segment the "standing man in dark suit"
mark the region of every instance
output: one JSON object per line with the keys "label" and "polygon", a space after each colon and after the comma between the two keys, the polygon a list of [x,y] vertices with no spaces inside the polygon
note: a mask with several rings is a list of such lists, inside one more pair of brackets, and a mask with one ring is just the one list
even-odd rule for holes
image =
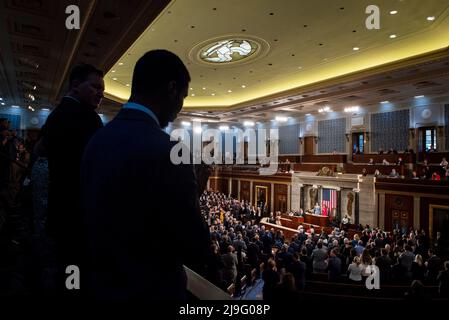
{"label": "standing man in dark suit", "polygon": [[161,129],[175,120],[188,93],[189,73],[182,61],[173,53],[163,50],[155,50],[148,52],[138,60],[134,69],[130,99],[122,108],[114,120],[97,132],[87,147],[82,164],[82,187],[86,222],[89,260],[82,285],[92,298],[124,300],[137,299],[169,299],[186,300],[186,277],[183,264],[192,267],[201,267],[209,256],[210,240],[208,229],[199,207],[199,196],[196,179],[192,164],[175,165],[170,158],[170,152],[177,141],[170,141],[170,136]]}
{"label": "standing man in dark suit", "polygon": [[[80,265],[82,253],[82,217],[80,209],[80,164],[85,147],[95,132],[103,126],[101,119],[95,111],[103,97],[104,88],[103,73],[92,66],[84,64],[75,67],[70,74],[69,90],[60,103],[51,113],[48,117],[43,131],[43,142],[48,154],[49,176],[48,215],[46,226],[46,233],[55,241],[56,258],[60,273],[65,277],[65,268],[69,265]],[[64,282],[60,277],[58,286],[64,286]]]}

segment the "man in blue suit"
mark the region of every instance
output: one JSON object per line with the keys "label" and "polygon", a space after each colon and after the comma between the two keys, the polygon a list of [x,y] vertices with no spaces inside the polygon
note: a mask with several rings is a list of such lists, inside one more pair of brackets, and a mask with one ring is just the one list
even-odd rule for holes
{"label": "man in blue suit", "polygon": [[209,232],[199,208],[199,188],[192,165],[185,164],[175,165],[170,161],[170,151],[177,142],[170,141],[170,136],[161,129],[175,120],[187,95],[190,76],[183,62],[173,53],[163,50],[156,50],[148,52],[137,61],[133,75],[131,97],[115,118],[92,138],[86,149],[81,167],[83,200],[87,233],[87,265],[80,286],[88,291],[90,298],[125,300],[159,299],[186,300],[186,276],[182,264],[195,268],[201,267],[206,260],[209,248]]}

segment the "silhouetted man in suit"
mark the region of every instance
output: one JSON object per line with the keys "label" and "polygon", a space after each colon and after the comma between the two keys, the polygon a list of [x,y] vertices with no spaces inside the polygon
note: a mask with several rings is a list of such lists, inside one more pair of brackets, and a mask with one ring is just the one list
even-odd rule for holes
{"label": "silhouetted man in suit", "polygon": [[[82,217],[80,207],[80,164],[85,147],[95,132],[103,126],[101,119],[95,111],[103,97],[104,88],[103,73],[92,66],[83,64],[75,67],[70,74],[68,93],[62,99],[60,103],[50,114],[43,129],[43,143],[48,153],[49,177],[48,216],[45,228],[47,233],[55,242],[56,257],[60,275],[65,278],[65,268],[69,265],[76,265],[80,267],[83,251],[81,242],[83,230]],[[59,278],[57,285],[65,290],[63,279]]]}
{"label": "silhouetted man in suit", "polygon": [[188,71],[180,59],[172,53],[164,50],[148,51],[136,64],[133,75],[131,97],[113,120],[96,134],[87,147],[82,164],[82,186],[87,229],[88,251],[89,256],[84,284],[92,298],[123,300],[136,299],[186,299],[186,277],[183,264],[192,267],[204,264],[209,253],[210,242],[208,228],[200,212],[197,182],[192,165],[174,165],[170,158],[170,151],[176,143],[162,129],[175,120],[187,95],[190,78]]}

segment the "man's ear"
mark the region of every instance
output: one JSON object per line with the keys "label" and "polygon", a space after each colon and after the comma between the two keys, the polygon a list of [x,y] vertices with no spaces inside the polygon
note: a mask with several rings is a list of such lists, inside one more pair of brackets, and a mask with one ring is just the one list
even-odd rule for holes
{"label": "man's ear", "polygon": [[168,82],[167,87],[167,89],[170,94],[178,91],[177,85],[176,81],[172,80],[173,81]]}

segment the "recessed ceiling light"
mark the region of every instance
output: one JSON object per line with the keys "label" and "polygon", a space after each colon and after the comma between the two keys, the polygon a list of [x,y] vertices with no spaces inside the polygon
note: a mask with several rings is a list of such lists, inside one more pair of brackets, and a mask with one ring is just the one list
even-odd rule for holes
{"label": "recessed ceiling light", "polygon": [[299,65],[298,69],[302,69],[304,67],[300,66]]}
{"label": "recessed ceiling light", "polygon": [[228,93],[232,93],[232,90],[228,90]]}
{"label": "recessed ceiling light", "polygon": [[241,85],[242,88],[246,88],[246,85]]}
{"label": "recessed ceiling light", "polygon": [[190,90],[193,90],[193,88],[190,88]]}
{"label": "recessed ceiling light", "polygon": [[194,94],[193,92],[191,95],[192,97],[196,95]]}
{"label": "recessed ceiling light", "polygon": [[422,98],[426,96],[423,95],[418,95],[413,98],[417,99]]}
{"label": "recessed ceiling light", "polygon": [[215,93],[211,93],[212,96],[215,96]]}
{"label": "recessed ceiling light", "polygon": [[381,104],[388,104],[390,102],[388,101],[382,101]]}
{"label": "recessed ceiling light", "polygon": [[37,88],[36,84],[33,88],[33,90],[36,90]]}
{"label": "recessed ceiling light", "polygon": [[355,112],[359,111],[359,106],[351,106],[353,107],[348,107],[344,108],[344,112],[347,113],[351,112]]}
{"label": "recessed ceiling light", "polygon": [[113,77],[112,80],[116,81],[118,79],[115,77]]}
{"label": "recessed ceiling light", "polygon": [[219,130],[224,131],[225,131],[229,130],[229,126],[225,125],[221,125],[223,126],[219,126]]}
{"label": "recessed ceiling light", "polygon": [[244,126],[253,126],[256,124],[252,121],[244,121]]}
{"label": "recessed ceiling light", "polygon": [[3,98],[0,98],[0,101],[3,101]]}
{"label": "recessed ceiling light", "polygon": [[50,111],[50,109],[46,108],[42,108],[42,111]]}
{"label": "recessed ceiling light", "polygon": [[308,113],[304,116],[312,116],[310,115],[312,114]]}
{"label": "recessed ceiling light", "polygon": [[117,71],[115,70],[110,71],[113,73],[114,73]]}
{"label": "recessed ceiling light", "polygon": [[389,14],[394,15],[398,13],[398,11],[397,10],[393,10],[389,12],[391,13]]}
{"label": "recessed ceiling light", "polygon": [[124,64],[121,62],[117,64],[120,65],[120,66]]}
{"label": "recessed ceiling light", "polygon": [[201,88],[204,90],[206,90],[206,87]]}
{"label": "recessed ceiling light", "polygon": [[435,16],[430,16],[426,18],[428,19],[426,20],[430,21],[434,21],[435,20]]}
{"label": "recessed ceiling light", "polygon": [[126,84],[127,87],[131,86],[129,85],[131,84]]}
{"label": "recessed ceiling light", "polygon": [[12,108],[20,108],[20,106],[15,105],[11,105]]}
{"label": "recessed ceiling light", "polygon": [[390,38],[394,39],[395,37],[396,39],[397,35],[393,34],[389,36],[391,37]]}
{"label": "recessed ceiling light", "polygon": [[6,104],[4,102],[0,102],[2,103],[0,104],[4,106]]}
{"label": "recessed ceiling light", "polygon": [[361,48],[357,47],[353,47],[354,52],[355,51],[357,51]]}

